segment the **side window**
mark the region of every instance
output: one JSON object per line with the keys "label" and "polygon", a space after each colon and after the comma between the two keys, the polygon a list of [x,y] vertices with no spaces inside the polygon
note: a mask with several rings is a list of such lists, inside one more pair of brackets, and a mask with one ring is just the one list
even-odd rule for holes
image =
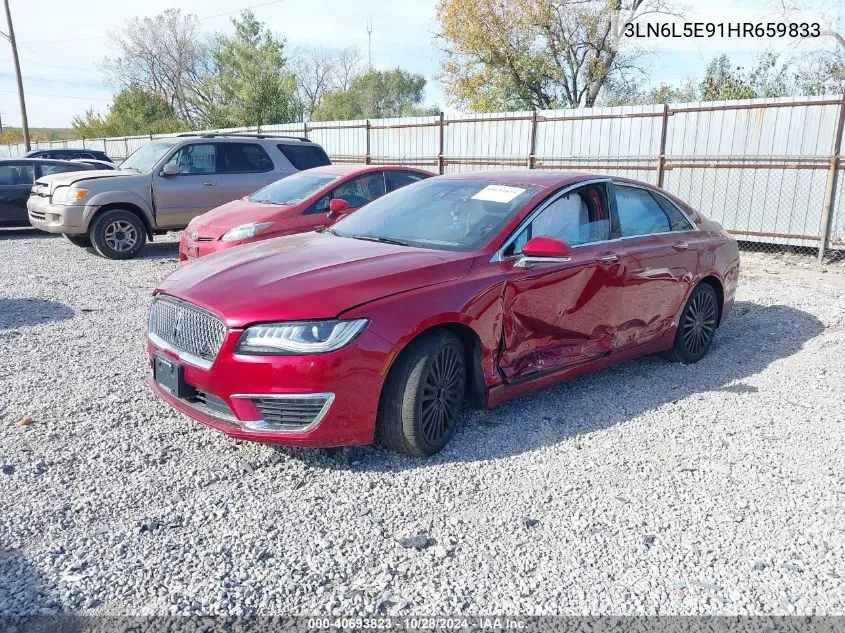
{"label": "side window", "polygon": [[6,165],[0,166],[0,186],[30,185],[34,182],[33,171],[33,166],[28,164],[18,163],[19,164]]}
{"label": "side window", "polygon": [[315,145],[297,144],[292,143],[290,144],[278,144],[277,147],[287,159],[296,169],[300,171],[311,168],[330,164],[330,160],[321,147]]}
{"label": "side window", "polygon": [[424,175],[411,172],[401,171],[387,171],[388,191],[392,191],[426,178]]}
{"label": "side window", "polygon": [[42,176],[47,176],[53,174],[74,171],[81,171],[89,169],[89,166],[82,164],[73,167],[61,164],[42,164],[40,168]]}
{"label": "side window", "polygon": [[195,144],[185,145],[174,154],[168,162],[168,164],[174,164],[178,166],[181,174],[191,175],[196,174],[211,174],[216,173],[216,144],[212,143],[203,143],[201,144]]}
{"label": "side window", "polygon": [[563,240],[572,246],[607,240],[610,238],[611,225],[605,186],[587,186],[572,191],[548,204],[519,234],[505,252],[506,257],[520,253],[523,245],[532,237],[547,236]]}
{"label": "side window", "polygon": [[348,203],[350,208],[358,208],[385,194],[384,178],[383,172],[379,171],[363,175],[352,179],[344,183],[332,191],[332,198],[338,198],[343,199]]}
{"label": "side window", "polygon": [[657,193],[652,192],[652,197],[656,200],[668,217],[672,231],[687,231],[695,229],[692,224],[674,203],[664,196]]}
{"label": "side window", "polygon": [[274,166],[272,161],[263,148],[255,143],[221,143],[218,147],[220,154],[220,173],[258,173],[272,171]]}
{"label": "side window", "polygon": [[329,205],[331,197],[331,194],[324,196],[318,200],[307,209],[304,213],[305,215],[319,213],[327,213],[329,210]]}
{"label": "side window", "polygon": [[671,228],[668,217],[649,192],[643,189],[616,185],[614,186],[621,232],[621,236],[624,237],[669,232]]}

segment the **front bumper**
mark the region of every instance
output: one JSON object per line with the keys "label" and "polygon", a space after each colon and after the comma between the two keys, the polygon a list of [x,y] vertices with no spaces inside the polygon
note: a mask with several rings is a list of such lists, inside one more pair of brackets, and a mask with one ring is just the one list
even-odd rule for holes
{"label": "front bumper", "polygon": [[180,238],[178,259],[181,264],[187,263],[195,259],[233,247],[251,242],[256,240],[251,239],[225,242],[217,238],[205,240],[198,239],[198,240],[191,239],[189,235],[189,230],[186,229]]}
{"label": "front bumper", "polygon": [[[149,376],[147,382],[153,391],[173,408],[206,425],[221,431],[234,438],[272,444],[317,447],[372,444],[374,438],[376,417],[381,389],[391,352],[391,345],[376,335],[366,330],[345,348],[332,353],[308,356],[250,356],[234,354],[234,347],[242,331],[229,330],[222,347],[210,368],[204,369],[180,360],[178,353],[159,347],[147,340],[151,363],[156,353],[183,364],[185,384],[226,404],[214,410],[176,396]],[[253,399],[292,395],[306,398],[314,395],[331,396],[319,418],[294,431],[262,430],[262,416]]]}
{"label": "front bumper", "polygon": [[49,198],[33,195],[28,198],[27,205],[28,216],[30,224],[36,228],[51,233],[78,234],[86,233],[88,228],[85,222],[86,206],[82,205],[64,205],[52,204]]}

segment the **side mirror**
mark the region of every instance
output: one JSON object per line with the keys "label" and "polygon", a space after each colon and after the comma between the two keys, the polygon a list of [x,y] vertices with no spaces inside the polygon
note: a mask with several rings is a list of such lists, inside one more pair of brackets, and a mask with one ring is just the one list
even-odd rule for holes
{"label": "side mirror", "polygon": [[568,262],[571,258],[571,247],[564,241],[556,238],[545,236],[538,236],[527,241],[522,248],[522,255],[515,265],[517,268],[532,268],[536,263],[551,262]]}
{"label": "side mirror", "polygon": [[171,176],[175,176],[180,174],[180,170],[179,166],[173,163],[167,163],[163,168],[161,172],[161,176],[169,177]]}
{"label": "side mirror", "polygon": [[349,209],[349,205],[346,200],[338,198],[334,199],[331,199],[329,203],[329,211],[328,218],[333,219],[345,214]]}

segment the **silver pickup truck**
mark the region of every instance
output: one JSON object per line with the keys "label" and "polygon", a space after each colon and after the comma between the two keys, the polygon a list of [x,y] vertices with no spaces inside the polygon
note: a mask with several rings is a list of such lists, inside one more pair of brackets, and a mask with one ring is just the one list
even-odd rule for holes
{"label": "silver pickup truck", "polygon": [[303,138],[256,135],[187,134],[152,141],[139,149],[123,162],[118,171],[93,171],[51,175],[37,179],[27,202],[28,218],[33,227],[52,233],[61,233],[78,246],[92,246],[99,255],[112,259],[134,258],[154,235],[185,228],[192,218],[216,207],[251,193],[270,183],[303,169],[329,164],[329,158],[320,146]]}

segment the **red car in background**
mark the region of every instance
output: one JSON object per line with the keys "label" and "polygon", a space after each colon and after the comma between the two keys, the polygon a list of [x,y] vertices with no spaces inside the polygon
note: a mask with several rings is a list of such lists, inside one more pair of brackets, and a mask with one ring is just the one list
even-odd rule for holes
{"label": "red car in background", "polygon": [[426,170],[396,166],[327,165],[302,171],[274,182],[247,197],[230,202],[197,217],[188,224],[180,239],[179,260],[183,262],[235,246],[289,234],[311,231],[318,227],[330,225],[342,216],[356,210],[386,193],[434,175]]}
{"label": "red car in background", "polygon": [[150,384],[157,394],[176,409],[235,438],[301,446],[334,446],[371,443],[376,439],[391,449],[418,456],[434,454],[451,439],[463,404],[488,408],[522,393],[645,354],[664,352],[671,360],[692,363],[703,358],[733,305],[739,270],[738,244],[727,232],[660,188],[622,178],[525,170],[457,174],[423,180],[377,200],[326,229],[244,246],[180,268],[156,289],[149,321]]}

